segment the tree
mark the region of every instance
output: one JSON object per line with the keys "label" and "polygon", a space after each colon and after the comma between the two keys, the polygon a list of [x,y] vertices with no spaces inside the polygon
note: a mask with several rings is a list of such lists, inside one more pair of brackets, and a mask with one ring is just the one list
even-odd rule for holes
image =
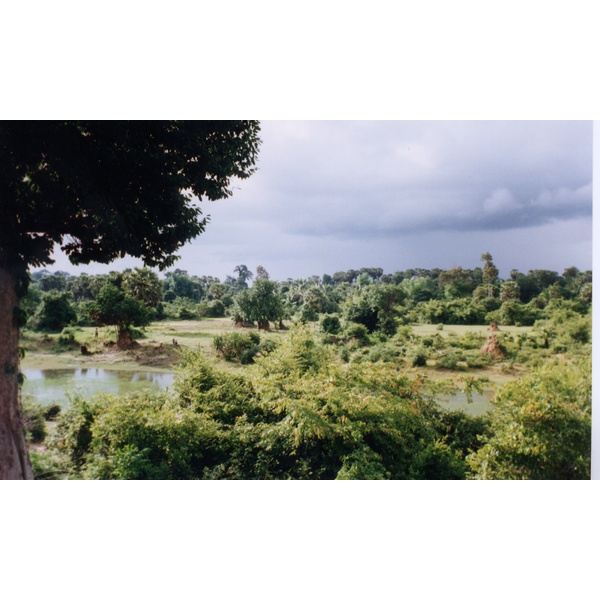
{"label": "tree", "polygon": [[76,313],[73,307],[69,301],[68,294],[53,292],[46,293],[42,300],[42,305],[38,314],[35,318],[35,329],[57,332],[72,323],[76,318]]}
{"label": "tree", "polygon": [[509,300],[520,300],[520,289],[519,284],[515,281],[507,281],[502,283],[501,287],[500,296],[501,301],[505,302]]}
{"label": "tree", "polygon": [[248,282],[253,278],[253,274],[246,265],[239,265],[235,267],[234,272],[238,274],[237,282],[238,288],[248,288]]}
{"label": "tree", "polygon": [[20,479],[33,477],[26,448],[19,406],[19,299],[27,288],[29,267],[39,267],[52,263],[51,254],[57,243],[75,264],[108,263],[127,254],[141,259],[150,267],[168,267],[177,259],[176,250],[204,231],[207,223],[200,208],[200,200],[214,201],[232,195],[230,182],[233,177],[245,179],[253,173],[259,145],[259,123],[255,121],[14,121],[0,123],[0,310],[0,421],[0,478]]}
{"label": "tree", "polygon": [[269,274],[263,266],[259,265],[256,269],[256,278],[259,279],[269,279]]}
{"label": "tree", "polygon": [[128,295],[108,282],[100,291],[95,301],[91,302],[88,309],[91,318],[100,325],[115,325],[117,329],[117,347],[124,349],[131,347],[132,340],[130,326],[146,326],[150,321],[150,312],[143,302]]}
{"label": "tree", "polygon": [[123,291],[135,299],[142,301],[147,307],[156,308],[162,297],[162,285],[156,273],[146,268],[138,268],[125,274],[123,281]]}
{"label": "tree", "polygon": [[277,284],[267,279],[257,279],[251,289],[244,290],[236,296],[234,307],[234,317],[237,323],[251,323],[257,320],[258,328],[264,330],[269,330],[269,321],[275,322],[283,318],[283,308],[281,298],[276,292]]}
{"label": "tree", "polygon": [[492,298],[494,293],[493,289],[493,285],[495,281],[498,276],[499,272],[497,268],[492,261],[493,261],[492,255],[486,252],[482,254],[481,259],[484,263],[483,272],[483,282],[487,285],[488,291],[488,296]]}

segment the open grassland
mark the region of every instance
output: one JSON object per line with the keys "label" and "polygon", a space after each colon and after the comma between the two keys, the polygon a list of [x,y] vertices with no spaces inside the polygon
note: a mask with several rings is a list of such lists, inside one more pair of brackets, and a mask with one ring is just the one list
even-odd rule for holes
{"label": "open grassland", "polygon": [[[462,335],[470,333],[487,337],[491,333],[489,325],[443,325],[443,326],[432,324],[416,324],[411,326],[414,334],[420,336],[425,336],[438,334],[445,338],[451,337],[453,335]],[[513,335],[533,332],[533,327],[519,326],[502,326],[498,329],[502,332]]]}

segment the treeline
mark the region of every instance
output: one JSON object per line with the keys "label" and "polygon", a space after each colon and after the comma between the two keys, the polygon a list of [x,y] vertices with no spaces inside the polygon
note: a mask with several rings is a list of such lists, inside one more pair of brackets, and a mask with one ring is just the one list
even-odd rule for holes
{"label": "treeline", "polygon": [[255,323],[259,329],[282,327],[285,320],[305,322],[323,321],[333,334],[341,323],[362,325],[370,333],[376,331],[392,336],[400,325],[412,323],[481,325],[494,322],[500,325],[532,325],[558,306],[581,315],[589,314],[592,298],[592,272],[569,267],[562,274],[548,270],[531,270],[526,274],[513,269],[508,280],[501,279],[489,253],[484,253],[481,258],[483,266],[472,269],[410,269],[386,275],[381,268],[365,268],[306,278],[272,282],[265,267],[259,266],[254,274],[246,265],[238,265],[223,282],[213,277],[191,275],[179,269],[167,272],[161,279],[154,271],[139,268],[93,276],[84,274],[75,276],[59,271],[52,273],[46,270],[34,272],[28,291],[21,303],[22,323],[35,330],[58,331],[69,325],[115,325],[124,333],[132,326],[142,326],[153,320],[172,319],[189,319],[230,316],[238,325],[249,326]]}

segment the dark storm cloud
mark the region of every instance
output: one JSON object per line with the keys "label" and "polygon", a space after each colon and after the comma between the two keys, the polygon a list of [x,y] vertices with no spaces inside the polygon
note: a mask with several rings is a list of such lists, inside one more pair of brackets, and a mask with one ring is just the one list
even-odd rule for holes
{"label": "dark storm cloud", "polygon": [[[274,147],[282,149],[272,159],[278,166],[270,183],[280,196],[280,203],[273,213],[282,219],[281,226],[291,233],[311,236],[330,235],[364,238],[429,231],[490,231],[532,227],[560,220],[591,217],[592,201],[591,174],[592,130],[590,122],[429,122],[423,123],[405,122],[312,122],[286,124],[277,132]],[[287,151],[283,151],[283,138],[287,138]],[[266,125],[267,133],[278,124]]]}
{"label": "dark storm cloud", "polygon": [[[471,268],[478,265],[481,253],[489,250],[506,277],[511,268],[591,268],[592,158],[592,122],[336,121],[266,121],[262,123],[262,143],[257,171],[250,179],[235,183],[233,198],[203,205],[203,212],[212,216],[205,233],[179,251],[182,258],[175,266],[193,273],[222,277],[233,272],[235,265],[264,266],[274,278],[284,279],[365,266],[379,266],[390,272],[415,266],[448,268],[459,265]],[[66,262],[56,266],[72,270]]]}

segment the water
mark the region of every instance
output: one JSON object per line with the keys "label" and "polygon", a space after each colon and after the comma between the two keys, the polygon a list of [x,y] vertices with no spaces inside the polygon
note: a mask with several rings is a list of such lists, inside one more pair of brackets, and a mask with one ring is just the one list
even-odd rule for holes
{"label": "water", "polygon": [[490,401],[495,396],[495,391],[491,389],[484,389],[483,394],[473,393],[471,403],[468,402],[466,393],[458,391],[454,394],[450,396],[442,396],[440,399],[440,405],[449,410],[463,410],[469,414],[474,415],[479,415],[489,410],[491,406]]}
{"label": "water", "polygon": [[75,369],[48,369],[42,370],[24,369],[25,381],[22,388],[23,398],[32,400],[44,405],[57,404],[68,405],[67,393],[77,393],[88,398],[98,393],[109,393],[117,395],[124,395],[143,390],[165,390],[172,386],[174,378],[172,373],[152,371],[131,371],[100,368],[79,368]]}

